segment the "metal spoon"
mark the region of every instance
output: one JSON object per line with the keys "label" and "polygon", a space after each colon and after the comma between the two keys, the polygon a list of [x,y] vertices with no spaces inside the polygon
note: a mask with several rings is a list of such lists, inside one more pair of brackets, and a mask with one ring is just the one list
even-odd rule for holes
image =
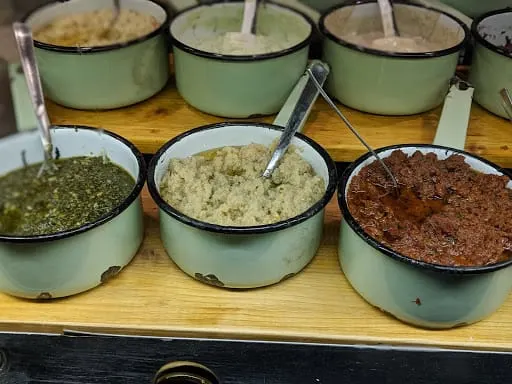
{"label": "metal spoon", "polygon": [[367,149],[377,160],[381,164],[383,168],[389,176],[392,182],[395,189],[396,194],[399,195],[399,190],[398,183],[395,177],[389,168],[380,157],[365,141],[362,137],[355,129],[323,89],[316,79],[313,73],[308,69],[308,73],[316,86],[319,92],[325,100],[334,110],[347,126]]}
{"label": "metal spoon", "polygon": [[104,37],[108,37],[115,24],[116,24],[119,18],[121,10],[120,0],[113,0],[113,6],[114,4],[113,11],[113,17],[110,21],[108,27],[103,31],[102,36]]}
{"label": "metal spoon", "polygon": [[500,94],[503,100],[503,105],[506,112],[508,116],[510,121],[512,122],[512,98],[510,94],[506,88],[502,88],[504,89],[501,89]]}
{"label": "metal spoon", "polygon": [[22,66],[30,97],[35,113],[37,119],[40,136],[44,152],[44,162],[38,173],[38,178],[44,170],[48,170],[57,167],[53,163],[53,148],[50,130],[51,126],[45,105],[44,98],[34,51],[32,33],[29,27],[23,23],[16,21],[13,25],[13,29]]}
{"label": "metal spoon", "polygon": [[[291,116],[286,124],[277,144],[265,169],[262,175],[265,178],[270,178],[273,172],[286,152],[296,132],[301,128],[304,117],[308,114],[317,95],[316,86],[308,81],[305,86],[290,116]],[[309,76],[313,78],[317,83],[325,81],[329,72],[328,66],[320,62],[313,62],[307,69]]]}
{"label": "metal spoon", "polygon": [[378,3],[380,11],[384,33],[385,38],[390,37],[400,36],[398,29],[396,25],[396,20],[394,14],[393,7],[390,0],[378,0]]}
{"label": "metal spoon", "polygon": [[384,34],[383,38],[375,39],[372,44],[374,48],[378,49],[387,50],[391,49],[400,45],[403,47],[415,47],[415,42],[413,38],[401,37],[397,27],[396,20],[391,0],[378,0]]}

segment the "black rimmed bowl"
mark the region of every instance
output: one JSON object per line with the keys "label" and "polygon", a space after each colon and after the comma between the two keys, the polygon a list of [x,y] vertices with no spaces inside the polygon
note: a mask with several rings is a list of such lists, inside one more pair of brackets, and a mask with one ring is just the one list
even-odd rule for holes
{"label": "black rimmed bowl", "polygon": [[240,30],[243,10],[243,1],[234,1],[199,5],[183,11],[174,18],[170,27],[171,40],[173,45],[174,63],[177,88],[182,97],[192,106],[204,112],[219,116],[234,118],[245,118],[253,116],[274,114],[280,110],[294,86],[302,75],[307,65],[309,46],[314,27],[310,19],[292,8],[267,2],[259,7],[257,18],[257,34],[271,36],[281,43],[279,50],[264,54],[248,54],[221,49],[217,42],[210,40],[229,32],[236,32]]}
{"label": "black rimmed bowl", "polygon": [[472,25],[472,32],[475,42],[472,65],[469,80],[475,87],[474,100],[484,108],[493,113],[504,118],[510,118],[500,93],[501,89],[506,88],[512,93],[512,7],[490,12],[475,19]]}
{"label": "black rimmed bowl", "polygon": [[159,186],[172,158],[184,158],[204,151],[227,146],[240,146],[255,143],[269,145],[281,135],[282,128],[271,124],[241,123],[221,123],[197,128],[176,137],[164,145],[153,158],[148,169],[148,188],[160,211],[161,239],[170,258],[187,274],[205,283],[226,288],[252,288],[275,284],[299,272],[312,260],[318,249],[322,235],[324,219],[324,209],[334,193],[336,186],[336,171],[335,164],[324,149],[312,140],[297,132],[291,143],[300,150],[301,155],[325,181],[326,189],[322,198],[305,212],[295,217],[272,224],[248,227],[235,227],[215,225],[196,220],[175,209],[163,200],[159,191]]}
{"label": "black rimmed bowl", "polygon": [[[0,291],[15,296],[31,299],[48,299],[68,296],[88,290],[108,281],[130,262],[138,250],[143,240],[143,217],[140,193],[145,182],[146,174],[143,157],[133,144],[111,132],[80,126],[60,126],[52,128],[52,137],[55,150],[59,152],[61,158],[92,155],[99,156],[105,155],[114,163],[125,169],[135,179],[135,185],[132,191],[121,204],[112,211],[95,221],[75,229],[48,235],[32,236],[0,236]],[[28,165],[43,161],[43,152],[38,130],[30,130],[0,139],[0,175]]]}
{"label": "black rimmed bowl", "polygon": [[353,3],[346,3],[335,7],[323,14],[319,22],[321,31],[324,36],[323,59],[330,65],[331,71],[326,87],[327,91],[342,103],[352,108],[365,112],[384,115],[409,115],[423,112],[439,106],[443,101],[449,87],[450,80],[455,72],[460,52],[463,48],[468,37],[468,29],[461,21],[446,13],[419,5],[401,3],[394,0],[394,6],[397,23],[400,33],[404,36],[418,36],[423,37],[436,44],[437,49],[418,53],[384,51],[372,48],[367,44],[362,44],[350,36],[382,31],[382,27],[378,4],[371,1],[360,1]]}
{"label": "black rimmed bowl", "polygon": [[[452,267],[420,262],[394,251],[367,234],[351,214],[347,204],[347,194],[352,178],[365,166],[375,160],[369,153],[359,158],[348,167],[340,179],[338,190],[338,201],[343,217],[340,231],[339,260],[344,273],[354,289],[369,303],[407,323],[426,328],[443,329],[474,323],[485,318],[497,310],[507,298],[512,288],[512,259],[497,264],[478,267]],[[507,175],[503,169],[477,156],[453,148],[431,145],[406,144],[381,148],[375,151],[384,159],[395,150],[401,150],[410,156],[417,150],[423,153],[435,153],[439,159],[444,159],[453,154],[461,154],[472,169],[489,174]],[[508,188],[512,189],[512,182],[508,182]]]}
{"label": "black rimmed bowl", "polygon": [[[37,61],[45,95],[53,101],[64,106],[79,109],[109,109],[127,106],[147,99],[159,92],[166,84],[169,77],[168,34],[169,16],[164,7],[150,0],[121,0],[121,7],[134,10],[154,17],[159,25],[149,34],[120,44],[92,47],[70,47],[48,44],[34,40]],[[111,8],[112,4],[103,0],[70,0],[65,2],[57,1],[39,7],[23,19],[35,33],[40,28],[50,23],[57,17]]]}

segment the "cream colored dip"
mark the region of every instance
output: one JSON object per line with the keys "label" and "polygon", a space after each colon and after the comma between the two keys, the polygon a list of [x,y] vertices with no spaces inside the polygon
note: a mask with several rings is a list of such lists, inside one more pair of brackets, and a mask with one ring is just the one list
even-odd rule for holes
{"label": "cream colored dip", "polygon": [[281,51],[290,48],[298,43],[300,41],[285,39],[281,36],[255,35],[253,40],[244,43],[232,41],[228,33],[226,34],[216,35],[191,42],[191,45],[195,48],[207,52],[228,55],[249,55],[266,54]]}
{"label": "cream colored dip", "polygon": [[302,158],[296,149],[290,146],[269,180],[261,176],[272,153],[272,148],[259,144],[250,144],[245,146],[235,147],[224,147],[204,152],[185,158],[171,158],[167,171],[159,186],[162,198],[171,206],[190,217],[213,224],[235,226],[250,226],[274,223],[299,215],[311,207],[323,197],[326,187],[323,178],[316,174],[312,166]]}
{"label": "cream colored dip", "polygon": [[106,33],[108,27],[113,17],[113,11],[110,7],[93,11],[66,15],[57,17],[49,23],[34,31],[34,40],[55,45],[73,47],[91,47],[108,45],[122,43],[142,37],[156,30],[161,24],[151,15],[145,14],[129,9],[121,9],[120,15],[118,20],[111,30]]}
{"label": "cream colored dip", "polygon": [[354,32],[341,36],[342,40],[368,48],[391,52],[410,53],[415,53],[428,52],[440,50],[445,48],[445,44],[437,44],[429,41],[423,37],[415,36],[385,37],[384,36],[383,32],[375,31],[376,32],[371,32],[360,34]]}

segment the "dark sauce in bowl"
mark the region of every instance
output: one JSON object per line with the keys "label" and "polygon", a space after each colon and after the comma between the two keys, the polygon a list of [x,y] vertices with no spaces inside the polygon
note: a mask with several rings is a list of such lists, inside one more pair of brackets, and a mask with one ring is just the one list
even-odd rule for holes
{"label": "dark sauce in bowl", "polygon": [[47,235],[77,228],[95,221],[108,214],[118,206],[129,196],[135,185],[135,180],[127,171],[110,161],[107,157],[97,156],[84,156],[55,160],[56,170],[45,172],[37,178],[41,163],[30,165],[13,171],[0,177],[0,235],[25,236]]}
{"label": "dark sauce in bowl", "polygon": [[347,192],[347,201],[350,212],[366,233],[386,246],[405,256],[428,263],[449,266],[484,266],[504,261],[512,257],[512,190],[506,187],[510,181],[509,177],[481,173],[474,170],[465,162],[464,156],[456,154],[440,161],[434,153],[423,154],[417,150],[411,157],[396,149],[385,161],[396,177],[400,187],[399,197],[393,193],[393,186],[380,165],[374,162],[364,167],[352,179]]}

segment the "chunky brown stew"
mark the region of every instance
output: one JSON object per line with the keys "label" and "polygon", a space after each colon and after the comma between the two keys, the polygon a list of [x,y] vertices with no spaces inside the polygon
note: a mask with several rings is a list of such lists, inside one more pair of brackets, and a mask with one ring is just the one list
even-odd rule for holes
{"label": "chunky brown stew", "polygon": [[512,190],[505,187],[510,180],[507,176],[501,176],[479,173],[466,164],[462,155],[453,155],[440,161],[434,153],[423,154],[417,150],[411,157],[396,149],[385,161],[396,177],[400,187],[399,197],[393,190],[393,185],[380,165],[374,162],[362,168],[358,174],[352,178],[347,195],[349,211],[367,234],[394,250],[411,258],[430,263],[448,266],[483,266],[506,260],[512,256]]}

